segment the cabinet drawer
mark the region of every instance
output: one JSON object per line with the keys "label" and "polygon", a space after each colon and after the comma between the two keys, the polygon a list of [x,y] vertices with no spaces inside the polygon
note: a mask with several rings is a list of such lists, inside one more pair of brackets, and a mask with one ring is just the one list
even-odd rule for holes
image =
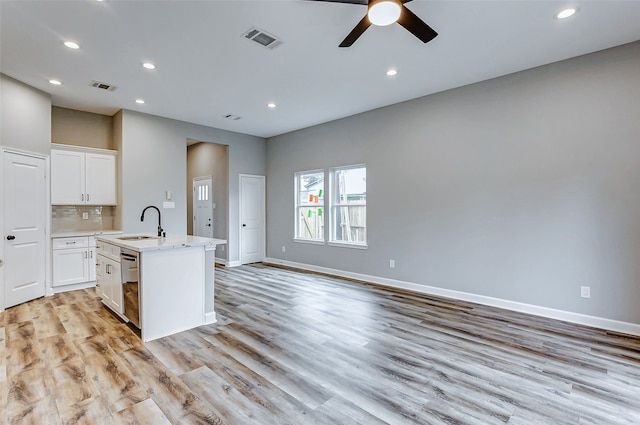
{"label": "cabinet drawer", "polygon": [[52,239],[52,245],[54,250],[59,249],[81,248],[85,248],[89,246],[88,237],[69,237],[65,238],[56,238]]}
{"label": "cabinet drawer", "polygon": [[108,258],[110,258],[119,262],[120,260],[120,247],[107,243],[100,241],[96,243],[97,254],[102,255]]}

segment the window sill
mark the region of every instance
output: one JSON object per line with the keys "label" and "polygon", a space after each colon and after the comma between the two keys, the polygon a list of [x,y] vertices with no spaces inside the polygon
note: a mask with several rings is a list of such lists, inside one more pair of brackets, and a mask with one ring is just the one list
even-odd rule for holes
{"label": "window sill", "polygon": [[360,244],[345,242],[330,241],[329,243],[328,241],[328,245],[333,246],[346,248],[359,249],[365,250],[369,248],[367,244]]}
{"label": "window sill", "polygon": [[293,242],[300,243],[302,243],[316,245],[323,245],[326,243],[322,240],[302,239],[295,239],[294,237]]}

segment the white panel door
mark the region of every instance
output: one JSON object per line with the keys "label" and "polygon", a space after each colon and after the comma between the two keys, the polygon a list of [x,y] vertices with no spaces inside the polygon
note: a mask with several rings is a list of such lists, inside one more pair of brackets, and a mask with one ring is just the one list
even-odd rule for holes
{"label": "white panel door", "polygon": [[212,177],[206,177],[204,178],[197,178],[193,180],[193,211],[194,215],[193,230],[193,235],[198,236],[213,238],[213,206]]}
{"label": "white panel door", "polygon": [[240,175],[240,260],[241,264],[253,263],[263,261],[265,254],[265,176]]}
{"label": "white panel door", "polygon": [[4,280],[5,309],[45,295],[46,246],[45,241],[46,219],[47,213],[45,167],[45,159],[5,151],[3,158],[3,183],[4,197],[3,201],[4,217],[4,250],[5,256],[3,269]]}

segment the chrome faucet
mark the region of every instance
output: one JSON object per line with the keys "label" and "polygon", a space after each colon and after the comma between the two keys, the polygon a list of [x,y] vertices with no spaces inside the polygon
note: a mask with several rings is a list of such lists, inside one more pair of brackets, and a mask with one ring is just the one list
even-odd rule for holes
{"label": "chrome faucet", "polygon": [[166,235],[161,226],[161,214],[159,209],[155,206],[148,206],[143,209],[141,216],[141,221],[144,221],[144,216],[147,209],[151,208],[155,209],[158,213],[158,226],[157,233],[158,237],[165,237]]}

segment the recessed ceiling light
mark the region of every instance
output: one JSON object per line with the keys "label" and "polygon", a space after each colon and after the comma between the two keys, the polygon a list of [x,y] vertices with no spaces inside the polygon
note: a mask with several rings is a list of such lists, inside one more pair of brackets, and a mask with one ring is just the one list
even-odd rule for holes
{"label": "recessed ceiling light", "polygon": [[64,44],[67,47],[71,49],[79,49],[80,47],[76,42],[70,41],[65,41]]}
{"label": "recessed ceiling light", "polygon": [[52,79],[48,81],[50,82],[49,83],[53,85],[59,85],[63,84],[58,80]]}
{"label": "recessed ceiling light", "polygon": [[135,102],[139,104],[143,104],[146,102],[142,99],[136,99]]}
{"label": "recessed ceiling light", "polygon": [[571,7],[569,8],[565,8],[558,12],[555,16],[558,19],[564,19],[568,18],[572,16],[577,12],[576,8]]}
{"label": "recessed ceiling light", "polygon": [[267,107],[271,109],[277,108],[276,107],[277,105],[275,103],[271,102],[267,104]]}
{"label": "recessed ceiling light", "polygon": [[398,74],[396,73],[398,73],[396,69],[389,69],[386,73],[387,76],[394,76]]}
{"label": "recessed ceiling light", "polygon": [[152,70],[156,68],[156,67],[153,63],[149,62],[145,62],[141,64],[143,65],[142,66],[147,69]]}

